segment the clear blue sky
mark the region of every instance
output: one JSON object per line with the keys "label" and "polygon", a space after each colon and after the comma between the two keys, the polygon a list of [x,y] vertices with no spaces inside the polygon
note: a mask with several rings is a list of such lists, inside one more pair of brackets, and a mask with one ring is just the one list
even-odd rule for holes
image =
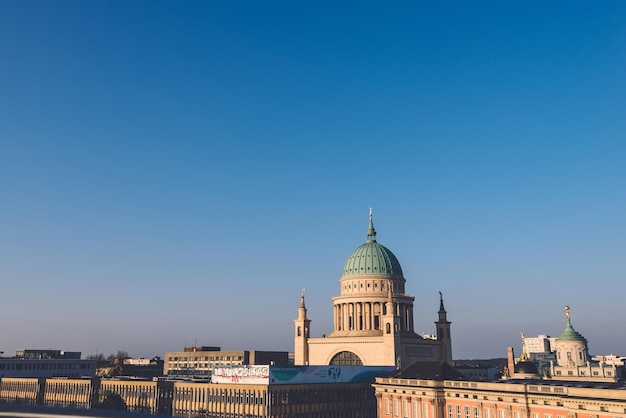
{"label": "clear blue sky", "polygon": [[194,343],[233,349],[293,350],[293,324],[302,287],[306,289],[313,336],[332,330],[332,302],[346,257],[364,241],[369,207],[373,207],[379,242],[394,251],[404,268],[408,293],[415,295],[416,328],[420,332],[432,332],[441,289],[452,324],[454,358],[506,356],[506,346],[520,347],[519,333],[557,335],[565,328],[564,305],[571,305],[573,326],[589,339],[592,354],[626,354],[623,326],[626,315],[626,3],[622,1],[584,2],[397,2],[221,1],[18,1],[0,1],[0,350],[10,355],[17,348],[56,348],[109,354],[123,348],[134,356],[155,356]]}

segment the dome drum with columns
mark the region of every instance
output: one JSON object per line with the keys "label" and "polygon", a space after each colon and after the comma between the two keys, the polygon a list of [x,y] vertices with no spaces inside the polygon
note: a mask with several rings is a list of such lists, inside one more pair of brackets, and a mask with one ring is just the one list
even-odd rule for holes
{"label": "dome drum with columns", "polygon": [[423,339],[414,332],[413,306],[414,296],[405,294],[405,280],[399,261],[391,251],[377,242],[370,208],[369,224],[366,233],[366,242],[355,249],[346,260],[340,280],[340,294],[333,297],[333,332],[322,338],[305,337],[298,329],[309,329],[310,321],[307,317],[303,295],[296,325],[295,348],[295,364],[324,365],[328,364],[405,365],[413,361],[451,360],[450,324],[447,320],[442,297],[440,301],[439,321],[435,322],[441,333],[437,340]]}

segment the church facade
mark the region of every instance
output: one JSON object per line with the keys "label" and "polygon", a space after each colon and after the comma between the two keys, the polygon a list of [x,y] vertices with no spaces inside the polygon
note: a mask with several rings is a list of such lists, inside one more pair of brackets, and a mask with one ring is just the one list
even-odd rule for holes
{"label": "church facade", "polygon": [[333,332],[323,337],[313,338],[310,334],[310,325],[303,291],[295,325],[294,361],[296,365],[351,365],[404,367],[415,361],[441,361],[452,362],[450,326],[441,294],[435,338],[423,338],[414,332],[413,305],[415,297],[405,293],[405,280],[399,261],[391,251],[377,242],[371,211],[365,242],[355,249],[346,260],[340,280],[340,294],[333,297]]}

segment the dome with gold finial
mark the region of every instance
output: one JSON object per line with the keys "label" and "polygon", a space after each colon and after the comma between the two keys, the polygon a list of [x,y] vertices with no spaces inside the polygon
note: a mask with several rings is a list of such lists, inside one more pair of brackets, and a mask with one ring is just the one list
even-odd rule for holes
{"label": "dome with gold finial", "polygon": [[566,327],[564,331],[557,337],[557,341],[577,341],[587,343],[587,339],[572,327],[570,315],[570,310],[569,306],[565,306],[565,313],[567,321]]}

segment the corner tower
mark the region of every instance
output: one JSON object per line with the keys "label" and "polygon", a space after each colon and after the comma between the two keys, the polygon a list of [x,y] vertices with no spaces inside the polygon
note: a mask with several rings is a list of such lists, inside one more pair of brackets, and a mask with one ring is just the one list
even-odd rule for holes
{"label": "corner tower", "polygon": [[298,318],[294,320],[295,326],[295,331],[294,358],[295,364],[304,365],[309,365],[308,344],[308,340],[310,336],[310,321],[307,317],[307,310],[305,306],[305,293],[304,289],[302,291],[300,305],[298,312]]}
{"label": "corner tower", "polygon": [[450,328],[451,322],[447,320],[447,313],[445,309],[442,292],[439,292],[440,298],[440,305],[438,313],[439,318],[435,323],[437,331],[437,340],[441,342],[440,360],[445,361],[452,365],[452,354],[451,339]]}

